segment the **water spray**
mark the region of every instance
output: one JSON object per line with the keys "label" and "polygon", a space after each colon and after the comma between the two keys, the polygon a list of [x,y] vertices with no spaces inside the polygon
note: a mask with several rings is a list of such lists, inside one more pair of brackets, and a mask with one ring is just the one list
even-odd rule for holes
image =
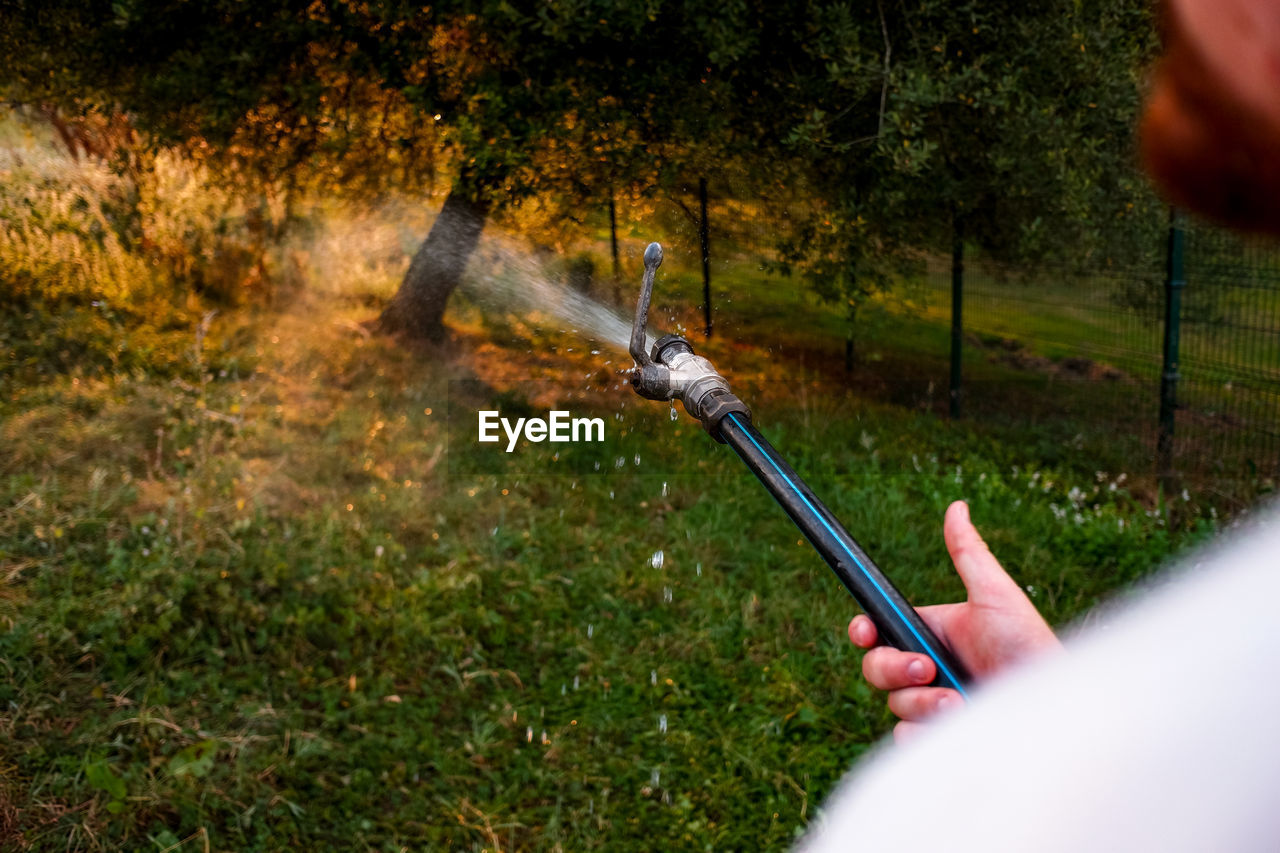
{"label": "water spray", "polygon": [[665,401],[680,399],[688,413],[699,420],[710,437],[731,447],[779,503],[877,627],[881,640],[899,649],[926,654],[937,666],[935,685],[952,688],[966,696],[971,676],[836,518],[752,424],[750,410],[731,390],[727,381],[706,358],[696,354],[688,341],[677,335],[664,335],[646,352],[648,314],[656,272],[663,259],[662,247],[655,241],[644,252],[644,275],[628,349],[636,364],[630,380],[635,391],[645,399]]}

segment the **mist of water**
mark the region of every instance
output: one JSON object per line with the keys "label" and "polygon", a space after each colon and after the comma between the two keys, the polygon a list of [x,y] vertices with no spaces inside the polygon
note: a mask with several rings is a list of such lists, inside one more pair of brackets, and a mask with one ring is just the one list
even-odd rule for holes
{"label": "mist of water", "polygon": [[[473,301],[489,308],[519,312],[539,312],[557,320],[556,330],[578,335],[588,340],[605,343],[625,351],[630,340],[631,319],[570,286],[564,275],[555,270],[550,258],[545,260],[500,236],[486,236],[469,263],[462,290]],[[646,351],[651,350],[654,342],[653,335],[646,335]]]}

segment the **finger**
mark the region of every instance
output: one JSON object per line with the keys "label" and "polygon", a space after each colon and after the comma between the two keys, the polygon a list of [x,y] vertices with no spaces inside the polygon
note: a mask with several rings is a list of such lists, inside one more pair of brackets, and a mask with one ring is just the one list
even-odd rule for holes
{"label": "finger", "polygon": [[[917,612],[923,619],[931,630],[945,641],[948,635],[948,626],[953,616],[963,604],[957,603],[929,605],[916,608]],[[875,623],[866,614],[859,614],[851,620],[848,629],[850,640],[855,645],[865,649],[870,649],[883,642]]]}
{"label": "finger", "polygon": [[956,501],[949,506],[944,519],[944,542],[968,593],[969,601],[977,603],[994,603],[1002,600],[1011,594],[1020,595],[1020,588],[1004,571],[971,521],[968,505],[962,501]]}
{"label": "finger", "polygon": [[924,728],[924,724],[906,721],[902,721],[896,724],[893,731],[895,742],[900,745],[909,742],[919,735]]}
{"label": "finger", "polygon": [[886,646],[880,646],[870,650],[863,658],[863,673],[868,682],[879,689],[889,691],[902,689],[907,687],[927,685],[933,680],[936,674],[936,666],[930,658],[923,654],[903,652]]}
{"label": "finger", "polygon": [[936,714],[962,705],[963,701],[957,691],[948,688],[926,687],[912,687],[890,692],[888,700],[888,705],[891,711],[902,720],[920,722],[926,720]]}
{"label": "finger", "polygon": [[878,632],[872,620],[865,615],[859,614],[850,622],[848,630],[850,639],[853,644],[864,649],[870,649],[877,645],[878,639]]}

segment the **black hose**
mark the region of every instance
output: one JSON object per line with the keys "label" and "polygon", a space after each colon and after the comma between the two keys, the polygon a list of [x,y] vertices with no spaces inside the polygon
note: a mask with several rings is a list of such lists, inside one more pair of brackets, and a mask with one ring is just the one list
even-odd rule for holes
{"label": "black hose", "polygon": [[899,649],[927,654],[937,665],[936,685],[955,689],[964,697],[972,677],[833,515],[747,419],[730,411],[718,424],[718,435],[733,448],[797,525],[874,623],[882,641]]}

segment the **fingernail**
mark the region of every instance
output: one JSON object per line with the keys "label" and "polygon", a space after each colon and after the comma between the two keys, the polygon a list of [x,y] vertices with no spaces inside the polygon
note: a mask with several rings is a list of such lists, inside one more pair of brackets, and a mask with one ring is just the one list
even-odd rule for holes
{"label": "fingernail", "polygon": [[926,675],[926,666],[921,660],[914,660],[907,666],[907,674],[912,680],[917,682],[925,680]]}
{"label": "fingernail", "polygon": [[956,699],[950,695],[944,695],[938,699],[935,706],[937,710],[945,710],[956,704]]}

